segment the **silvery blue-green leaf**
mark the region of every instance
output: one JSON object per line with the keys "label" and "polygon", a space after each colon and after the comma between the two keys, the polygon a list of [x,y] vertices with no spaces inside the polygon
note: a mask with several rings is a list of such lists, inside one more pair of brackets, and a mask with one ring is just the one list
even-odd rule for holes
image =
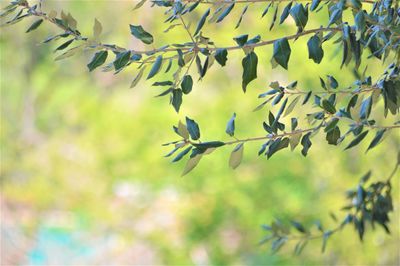
{"label": "silvery blue-green leaf", "polygon": [[226,129],[226,133],[230,136],[234,136],[235,127],[235,123],[236,113],[233,113],[232,117],[230,119],[227,124]]}
{"label": "silvery blue-green leaf", "polygon": [[153,77],[160,71],[163,59],[162,55],[159,55],[156,59],[147,77],[147,79],[151,79]]}

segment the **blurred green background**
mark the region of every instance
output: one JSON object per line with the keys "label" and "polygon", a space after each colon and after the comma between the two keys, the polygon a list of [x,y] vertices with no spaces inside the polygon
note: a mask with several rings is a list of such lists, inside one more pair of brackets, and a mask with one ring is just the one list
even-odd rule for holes
{"label": "blurred green background", "polygon": [[[223,148],[203,158],[198,167],[185,177],[179,177],[185,163],[172,164],[162,156],[170,150],[160,144],[177,139],[170,127],[186,115],[199,122],[204,139],[226,139],[225,125],[233,112],[237,112],[236,135],[240,138],[263,135],[262,122],[267,116],[269,107],[257,112],[251,111],[260,103],[256,95],[267,90],[268,83],[278,80],[284,85],[298,79],[301,88],[320,90],[318,76],[334,75],[343,87],[350,85],[354,78],[350,69],[340,69],[340,54],[335,56],[335,46],[324,45],[326,56],[319,66],[307,58],[306,46],[307,38],[297,40],[292,47],[292,54],[288,72],[280,68],[272,70],[269,62],[273,47],[263,47],[256,50],[259,57],[258,79],[251,83],[246,94],[241,91],[241,51],[231,52],[226,67],[222,69],[215,63],[204,80],[195,84],[194,90],[184,101],[180,114],[176,114],[166,98],[154,98],[160,91],[146,81],[133,89],[127,89],[137,70],[132,66],[115,77],[111,72],[87,72],[86,65],[92,54],[88,52],[55,63],[53,51],[57,44],[43,45],[41,41],[58,30],[45,22],[36,32],[24,33],[34,19],[27,19],[11,27],[1,28],[0,43],[1,63],[1,217],[2,262],[6,265],[37,264],[65,265],[69,264],[202,265],[399,265],[399,178],[394,179],[395,211],[392,216],[391,235],[387,235],[379,228],[373,232],[369,226],[363,245],[352,228],[347,228],[333,237],[325,254],[320,253],[320,239],[310,243],[299,258],[292,255],[292,244],[273,256],[267,246],[256,245],[265,234],[259,226],[278,217],[285,221],[294,218],[310,226],[315,219],[320,219],[327,226],[335,224],[329,216],[330,210],[342,218],[340,208],[345,204],[344,191],[356,185],[360,176],[371,169],[375,179],[384,179],[393,168],[400,139],[393,131],[383,144],[364,155],[368,141],[347,152],[342,152],[343,148],[327,145],[323,136],[316,137],[307,158],[302,157],[299,150],[280,152],[270,160],[256,155],[261,143],[246,144],[243,164],[233,172],[228,166],[230,148]],[[189,41],[184,29],[178,27],[165,34],[163,10],[146,4],[142,9],[131,11],[135,3],[131,1],[44,1],[44,10],[69,11],[77,20],[82,35],[91,36],[94,17],[103,24],[102,41],[133,48],[144,49],[141,43],[130,36],[128,24],[140,24],[155,36],[156,47],[172,42]],[[250,6],[240,28],[233,30],[242,8],[236,8],[223,23],[206,25],[203,31],[220,45],[234,45],[232,37],[246,33],[252,36],[261,34],[263,41],[296,32],[291,19],[272,32],[268,31],[271,14],[260,20],[264,4]],[[374,76],[385,68],[380,61],[365,60],[360,70],[369,62],[368,72]],[[309,28],[318,27],[327,15],[324,10],[320,15],[311,14]],[[201,7],[187,19],[193,29],[205,9]],[[295,109],[303,116],[308,110]]]}

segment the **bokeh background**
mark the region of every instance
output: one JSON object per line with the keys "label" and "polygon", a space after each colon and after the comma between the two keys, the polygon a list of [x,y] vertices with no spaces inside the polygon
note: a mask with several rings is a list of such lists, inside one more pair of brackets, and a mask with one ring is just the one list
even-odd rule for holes
{"label": "bokeh background", "polygon": [[[319,89],[319,76],[334,75],[344,88],[355,79],[350,68],[339,69],[341,53],[329,44],[324,45],[326,56],[319,66],[307,58],[306,38],[297,40],[293,46],[289,70],[272,69],[269,62],[273,47],[265,47],[255,50],[259,56],[258,79],[251,83],[246,94],[241,91],[241,51],[231,52],[227,66],[222,69],[215,63],[204,80],[195,84],[194,90],[185,100],[180,114],[176,114],[166,98],[154,98],[160,91],[146,81],[133,89],[127,89],[137,72],[133,66],[116,75],[99,71],[88,73],[86,65],[92,53],[86,52],[62,61],[54,62],[56,44],[44,45],[40,41],[58,30],[45,22],[38,30],[28,34],[23,33],[34,20],[28,19],[10,27],[0,29],[1,75],[1,260],[3,265],[97,265],[231,265],[399,265],[399,178],[394,178],[395,211],[392,215],[391,235],[387,235],[378,227],[373,233],[369,226],[363,244],[350,226],[332,238],[324,255],[320,253],[321,240],[312,241],[299,258],[292,255],[292,244],[277,254],[271,254],[268,245],[258,246],[265,233],[260,226],[278,217],[285,221],[294,218],[309,225],[318,218],[328,227],[334,225],[329,213],[342,217],[340,209],[345,203],[344,192],[357,184],[360,176],[372,169],[374,179],[383,179],[391,172],[400,141],[398,132],[392,132],[383,143],[371,152],[364,154],[368,141],[347,152],[342,152],[343,148],[327,145],[323,136],[316,137],[307,158],[302,157],[299,151],[279,153],[269,160],[257,156],[259,143],[246,144],[243,164],[235,171],[228,167],[230,148],[223,148],[203,158],[198,167],[185,177],[180,177],[185,161],[173,164],[163,156],[170,150],[160,144],[177,139],[170,127],[186,115],[199,122],[204,139],[226,139],[225,126],[233,112],[237,112],[236,135],[240,138],[263,135],[262,122],[267,116],[269,107],[257,112],[251,112],[260,102],[257,97],[271,81],[279,80],[283,85],[297,79],[303,89]],[[135,1],[44,1],[44,10],[69,11],[78,21],[78,27],[84,35],[91,35],[94,17],[104,25],[101,40],[126,47],[145,48],[130,35],[128,24],[140,24],[155,36],[155,46],[189,40],[184,30],[178,27],[165,34],[167,25],[163,24],[163,8],[151,8],[148,3],[141,9],[132,11]],[[232,37],[246,33],[252,35],[261,34],[263,41],[296,32],[291,19],[272,32],[268,31],[271,15],[260,18],[265,4],[257,4],[250,7],[239,29],[233,29],[241,11],[238,7],[220,25],[206,24],[203,34],[215,38],[217,45],[234,45]],[[384,67],[381,62],[371,59],[363,62],[362,69],[369,63],[368,73],[375,77]],[[326,14],[324,10],[320,15],[311,14],[309,28],[323,24]],[[193,30],[205,9],[201,7],[188,18]],[[308,110],[295,109],[302,115]]]}

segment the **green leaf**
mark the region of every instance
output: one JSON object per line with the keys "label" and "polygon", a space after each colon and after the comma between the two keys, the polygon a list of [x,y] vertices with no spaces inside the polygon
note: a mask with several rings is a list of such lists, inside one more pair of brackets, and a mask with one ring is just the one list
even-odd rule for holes
{"label": "green leaf", "polygon": [[325,99],[322,102],[322,106],[324,110],[331,114],[332,114],[336,113],[336,109],[334,105],[329,101]]}
{"label": "green leaf", "polygon": [[270,2],[264,10],[261,17],[263,17],[267,14],[269,10],[272,5],[273,2]]}
{"label": "green leaf", "polygon": [[248,39],[248,34],[243,34],[245,35],[241,35],[233,38],[237,44],[241,47],[245,45]]}
{"label": "green leaf", "polygon": [[308,19],[308,12],[306,8],[304,8],[303,4],[298,3],[290,10],[290,14],[294,20],[296,24],[297,27],[301,30],[303,30],[305,27],[307,23]]}
{"label": "green leaf", "polygon": [[313,35],[309,40],[307,44],[308,48],[309,58],[313,60],[315,63],[319,64],[321,61],[324,55],[324,52],[322,48],[322,44],[320,38],[319,39],[318,35]]}
{"label": "green leaf", "polygon": [[302,148],[301,152],[304,157],[306,157],[309,149],[312,145],[312,141],[311,143],[310,138],[311,132],[308,132],[308,133],[304,135],[301,141],[301,145],[302,143],[303,149]]}
{"label": "green leaf", "polygon": [[306,230],[304,226],[298,222],[296,221],[291,221],[292,226],[297,230],[302,233],[306,233]]}
{"label": "green leaf", "polygon": [[278,5],[275,9],[271,23],[269,29],[271,31],[275,24],[277,18],[278,8],[279,10],[278,6],[279,7]]}
{"label": "green leaf", "polygon": [[226,133],[230,136],[234,136],[235,127],[235,123],[236,113],[233,113],[232,117],[230,119],[227,124],[226,129]]}
{"label": "green leaf", "polygon": [[162,55],[159,55],[156,59],[147,77],[147,79],[149,79],[153,77],[160,71],[162,64],[163,59]]}
{"label": "green leaf", "polygon": [[345,149],[346,150],[351,148],[357,145],[365,138],[369,131],[367,130],[360,134],[355,138],[350,143]]}
{"label": "green leaf", "polygon": [[337,81],[333,76],[329,75],[327,76],[328,78],[329,86],[334,89],[338,88],[339,85]]}
{"label": "green leaf", "polygon": [[243,157],[243,154],[244,146],[242,142],[235,147],[230,156],[229,162],[229,166],[233,169],[235,169],[239,166],[241,162]]}
{"label": "green leaf", "polygon": [[229,5],[221,14],[216,21],[216,23],[218,23],[222,21],[231,11],[234,7],[235,4],[233,3]]}
{"label": "green leaf", "polygon": [[54,50],[56,51],[62,50],[68,47],[74,40],[75,39],[71,39],[66,42],[62,44],[58,47]]}
{"label": "green leaf", "polygon": [[291,51],[289,43],[287,38],[281,38],[283,39],[276,40],[273,45],[273,57],[277,63],[283,67],[283,68],[288,69],[288,62],[290,57]]}
{"label": "green leaf", "polygon": [[198,140],[200,137],[200,130],[198,124],[193,120],[188,117],[186,117],[186,123],[187,129],[190,135],[193,140]]}
{"label": "green leaf", "polygon": [[210,13],[210,7],[203,15],[199,21],[197,27],[193,36],[197,36],[197,35],[200,31],[204,25],[205,22],[207,17]]}
{"label": "green leaf", "polygon": [[180,160],[188,153],[189,153],[192,148],[191,146],[187,148],[178,154],[172,161],[172,162],[176,162]]}
{"label": "green leaf", "polygon": [[153,43],[153,36],[149,33],[144,30],[142,26],[138,25],[131,25],[130,23],[130,30],[132,35],[146,44],[150,44]]}
{"label": "green leaf", "polygon": [[242,21],[244,14],[246,13],[249,6],[249,4],[245,6],[242,11],[239,19],[235,27],[235,29],[239,27]]}
{"label": "green leaf", "polygon": [[249,83],[253,80],[257,78],[257,70],[258,58],[256,54],[252,51],[253,52],[248,53],[244,59],[242,61],[243,70],[242,81],[242,88],[244,92],[246,92],[246,88]]}
{"label": "green leaf", "polygon": [[261,36],[259,35],[257,35],[251,39],[248,40],[245,44],[245,45],[249,45],[254,44],[260,42],[261,38]]}
{"label": "green leaf", "polygon": [[293,3],[294,2],[291,2],[287,5],[286,5],[282,13],[280,19],[280,23],[278,24],[282,24],[286,19],[289,15],[291,7]]}
{"label": "green leaf", "polygon": [[337,118],[332,118],[327,124],[324,130],[325,132],[329,132],[330,131],[334,128],[335,128],[339,121],[339,119]]}
{"label": "green leaf", "polygon": [[172,92],[172,102],[171,102],[176,112],[178,113],[180,109],[180,107],[182,103],[182,91],[179,89],[173,89]]}
{"label": "green leaf", "polygon": [[340,137],[340,131],[339,127],[335,126],[337,127],[335,127],[327,133],[326,138],[326,139],[330,145],[337,145],[338,141],[338,140]]}
{"label": "green leaf", "polygon": [[87,66],[89,70],[89,71],[93,71],[96,68],[102,65],[106,61],[108,54],[108,53],[105,49],[104,51],[100,51],[96,53],[95,54],[90,62]]}
{"label": "green leaf", "polygon": [[185,75],[182,80],[181,84],[182,92],[185,94],[189,94],[192,90],[193,84],[193,80],[191,76],[189,75]]}
{"label": "green leaf", "polygon": [[365,17],[364,12],[363,10],[362,10],[358,12],[354,18],[356,29],[357,31],[361,33],[365,31],[366,25]]}
{"label": "green leaf", "polygon": [[227,49],[223,48],[218,48],[216,51],[214,56],[216,60],[221,66],[225,66],[226,65],[227,57],[227,53],[228,55]]}
{"label": "green leaf", "polygon": [[181,49],[177,49],[178,56],[178,60],[177,61],[179,66],[182,67],[186,64],[185,63],[182,50]]}
{"label": "green leaf", "polygon": [[146,66],[143,66],[139,71],[138,73],[131,83],[130,88],[134,88],[139,82],[141,79],[146,68]]}
{"label": "green leaf", "polygon": [[377,146],[380,142],[383,136],[386,131],[386,129],[382,129],[378,131],[377,132],[375,136],[371,142],[367,149],[367,151]]}
{"label": "green leaf", "polygon": [[26,33],[30,32],[36,29],[40,26],[43,21],[43,19],[40,19],[36,21],[27,29]]}
{"label": "green leaf", "polygon": [[210,142],[194,143],[193,142],[193,146],[198,147],[196,148],[202,149],[215,148],[220,147],[225,145],[225,143],[220,141],[208,141]]}
{"label": "green leaf", "polygon": [[289,146],[289,142],[290,142],[289,138],[285,138],[281,139],[280,138],[273,140],[273,141],[269,146],[267,153],[267,158],[269,158],[275,153],[280,150],[285,148]]}
{"label": "green leaf", "polygon": [[130,59],[131,51],[124,51],[126,52],[122,52],[118,54],[117,54],[116,58],[113,63],[115,70],[117,71],[121,69],[128,63]]}
{"label": "green leaf", "polygon": [[172,86],[174,83],[171,81],[162,81],[160,82],[155,82],[151,85],[154,86]]}

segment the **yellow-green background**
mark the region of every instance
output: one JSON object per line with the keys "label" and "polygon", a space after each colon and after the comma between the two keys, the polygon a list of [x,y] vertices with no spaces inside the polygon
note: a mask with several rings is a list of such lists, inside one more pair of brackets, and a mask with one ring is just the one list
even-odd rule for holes
{"label": "yellow-green background", "polygon": [[[268,247],[256,244],[265,235],[260,226],[278,217],[285,221],[294,218],[309,225],[318,218],[328,227],[334,224],[328,213],[332,211],[339,217],[345,216],[339,209],[345,204],[344,191],[356,185],[360,176],[371,169],[375,179],[383,179],[391,172],[399,145],[399,132],[392,132],[382,144],[369,153],[364,153],[372,134],[359,146],[347,152],[342,151],[344,146],[334,147],[327,144],[322,135],[315,137],[307,159],[298,152],[281,151],[270,160],[256,155],[261,143],[246,143],[243,164],[234,171],[227,166],[231,148],[225,147],[203,158],[198,167],[185,177],[179,177],[186,160],[173,165],[163,156],[170,150],[160,144],[177,139],[171,127],[187,115],[199,123],[203,139],[228,139],[224,127],[233,112],[237,112],[236,135],[240,138],[263,135],[262,121],[267,118],[269,107],[258,112],[251,112],[260,102],[256,95],[267,90],[269,82],[279,80],[283,85],[298,79],[301,88],[320,90],[318,76],[334,75],[343,87],[350,85],[354,78],[350,68],[339,69],[341,53],[335,56],[335,46],[325,45],[325,57],[319,66],[307,58],[306,37],[294,42],[288,72],[280,68],[272,70],[269,62],[273,47],[262,47],[255,50],[259,56],[258,79],[250,84],[245,95],[241,89],[241,51],[229,52],[227,67],[221,68],[216,62],[202,81],[196,82],[192,93],[185,97],[180,113],[176,114],[166,98],[153,98],[161,89],[151,87],[151,82],[141,82],[134,90],[128,88],[137,71],[133,65],[118,75],[96,71],[88,73],[86,65],[92,54],[88,51],[63,61],[54,62],[56,44],[44,45],[39,42],[58,30],[46,22],[37,30],[28,34],[23,33],[34,20],[28,19],[0,31],[1,65],[1,154],[2,258],[10,264],[113,264],[228,265],[395,265],[399,263],[399,177],[394,178],[394,197],[396,212],[392,214],[391,235],[386,235],[379,226],[373,233],[369,224],[363,245],[351,226],[333,237],[325,254],[320,254],[320,240],[311,242],[300,257],[292,256],[292,243],[273,256]],[[77,20],[80,31],[87,36],[91,35],[94,17],[103,24],[102,41],[138,49],[147,48],[130,36],[128,24],[140,24],[155,36],[155,48],[166,43],[190,41],[184,30],[178,26],[165,35],[163,8],[150,8],[149,4],[133,12],[134,1],[44,1],[44,10],[69,11]],[[260,19],[265,4],[256,4],[250,7],[240,27],[233,30],[241,10],[238,6],[221,24],[206,24],[203,32],[219,45],[234,45],[232,37],[245,33],[251,37],[260,34],[264,41],[296,32],[291,18],[271,33],[268,29],[272,14]],[[368,72],[375,78],[385,66],[372,58],[362,64],[361,69],[369,62]],[[325,23],[326,10],[319,15],[310,14],[309,29]],[[205,10],[203,6],[186,19],[193,31],[199,18]],[[376,118],[381,119],[382,103],[375,107]],[[379,124],[390,124],[394,119],[390,118]],[[306,115],[304,110],[296,109],[300,116]]]}

